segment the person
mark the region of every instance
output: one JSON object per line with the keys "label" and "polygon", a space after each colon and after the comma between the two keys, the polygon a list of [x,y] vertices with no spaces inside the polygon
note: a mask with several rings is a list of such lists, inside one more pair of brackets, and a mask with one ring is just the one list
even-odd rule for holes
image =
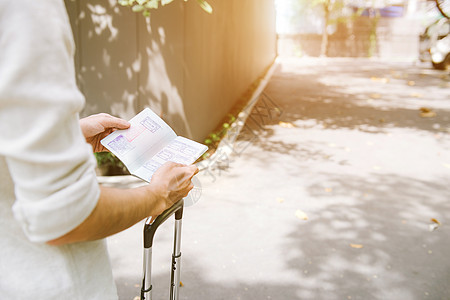
{"label": "person", "polygon": [[0,299],[69,299],[73,300],[118,299],[104,238],[127,228],[149,216],[156,216],[186,195],[192,188],[191,178],[199,171],[194,165],[188,166],[172,163],[165,164],[154,174],[149,184],[134,189],[118,189],[99,186],[95,173],[95,159],[92,152],[102,150],[99,140],[113,130],[130,127],[127,121],[105,114],[94,115],[80,120],[79,115],[85,100],[76,85],[73,60],[74,46],[71,29],[63,0],[0,0],[0,121],[2,128],[0,132]]}

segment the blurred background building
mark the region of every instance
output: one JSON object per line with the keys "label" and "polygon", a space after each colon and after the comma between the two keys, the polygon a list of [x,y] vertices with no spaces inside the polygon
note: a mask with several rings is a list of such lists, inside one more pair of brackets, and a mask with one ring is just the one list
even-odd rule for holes
{"label": "blurred background building", "polygon": [[[299,0],[276,0],[277,15],[277,27],[279,46],[279,54],[284,55],[307,56],[317,56],[322,55],[338,57],[377,57],[391,59],[406,59],[413,60],[418,58],[419,50],[419,36],[423,31],[425,27],[441,16],[433,0],[319,0],[315,1]],[[324,45],[324,33],[328,34]]]}

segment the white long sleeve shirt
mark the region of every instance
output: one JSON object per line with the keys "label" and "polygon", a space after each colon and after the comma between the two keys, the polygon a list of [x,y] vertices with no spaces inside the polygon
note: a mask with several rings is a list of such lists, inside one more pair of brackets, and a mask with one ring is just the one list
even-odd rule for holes
{"label": "white long sleeve shirt", "polygon": [[0,0],[0,299],[73,299],[77,300],[118,299],[113,279],[105,242],[101,241],[71,244],[59,247],[51,246],[44,243],[66,234],[83,222],[95,208],[100,193],[94,170],[95,162],[90,145],[86,143],[79,126],[79,113],[84,104],[84,98],[76,86],[73,60],[74,46],[70,25],[63,0]]}

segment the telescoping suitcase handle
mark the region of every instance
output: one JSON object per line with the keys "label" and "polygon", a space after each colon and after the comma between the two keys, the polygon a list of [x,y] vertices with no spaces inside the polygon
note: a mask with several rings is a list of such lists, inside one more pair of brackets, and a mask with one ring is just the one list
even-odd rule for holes
{"label": "telescoping suitcase handle", "polygon": [[158,227],[166,221],[171,215],[175,214],[174,240],[174,244],[172,258],[171,276],[170,295],[170,300],[177,300],[179,295],[180,271],[181,254],[180,250],[181,244],[181,229],[184,201],[183,199],[182,199],[166,210],[151,223],[151,218],[148,218],[145,223],[143,232],[144,246],[143,273],[143,278],[141,290],[141,300],[152,300],[151,268],[153,239]]}

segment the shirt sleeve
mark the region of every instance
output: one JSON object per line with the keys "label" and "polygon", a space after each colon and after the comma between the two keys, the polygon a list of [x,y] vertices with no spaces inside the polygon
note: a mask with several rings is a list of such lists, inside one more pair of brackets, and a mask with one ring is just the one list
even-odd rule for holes
{"label": "shirt sleeve", "polygon": [[13,206],[14,215],[23,228],[30,240],[38,242],[48,241],[61,236],[75,228],[87,218],[95,207],[100,193],[95,174],[95,159],[90,145],[86,143],[79,126],[79,113],[84,105],[84,98],[76,86],[73,58],[74,46],[70,25],[63,0],[18,0],[12,1],[0,0],[0,140],[0,155],[4,156],[10,173],[13,180],[16,200]]}

